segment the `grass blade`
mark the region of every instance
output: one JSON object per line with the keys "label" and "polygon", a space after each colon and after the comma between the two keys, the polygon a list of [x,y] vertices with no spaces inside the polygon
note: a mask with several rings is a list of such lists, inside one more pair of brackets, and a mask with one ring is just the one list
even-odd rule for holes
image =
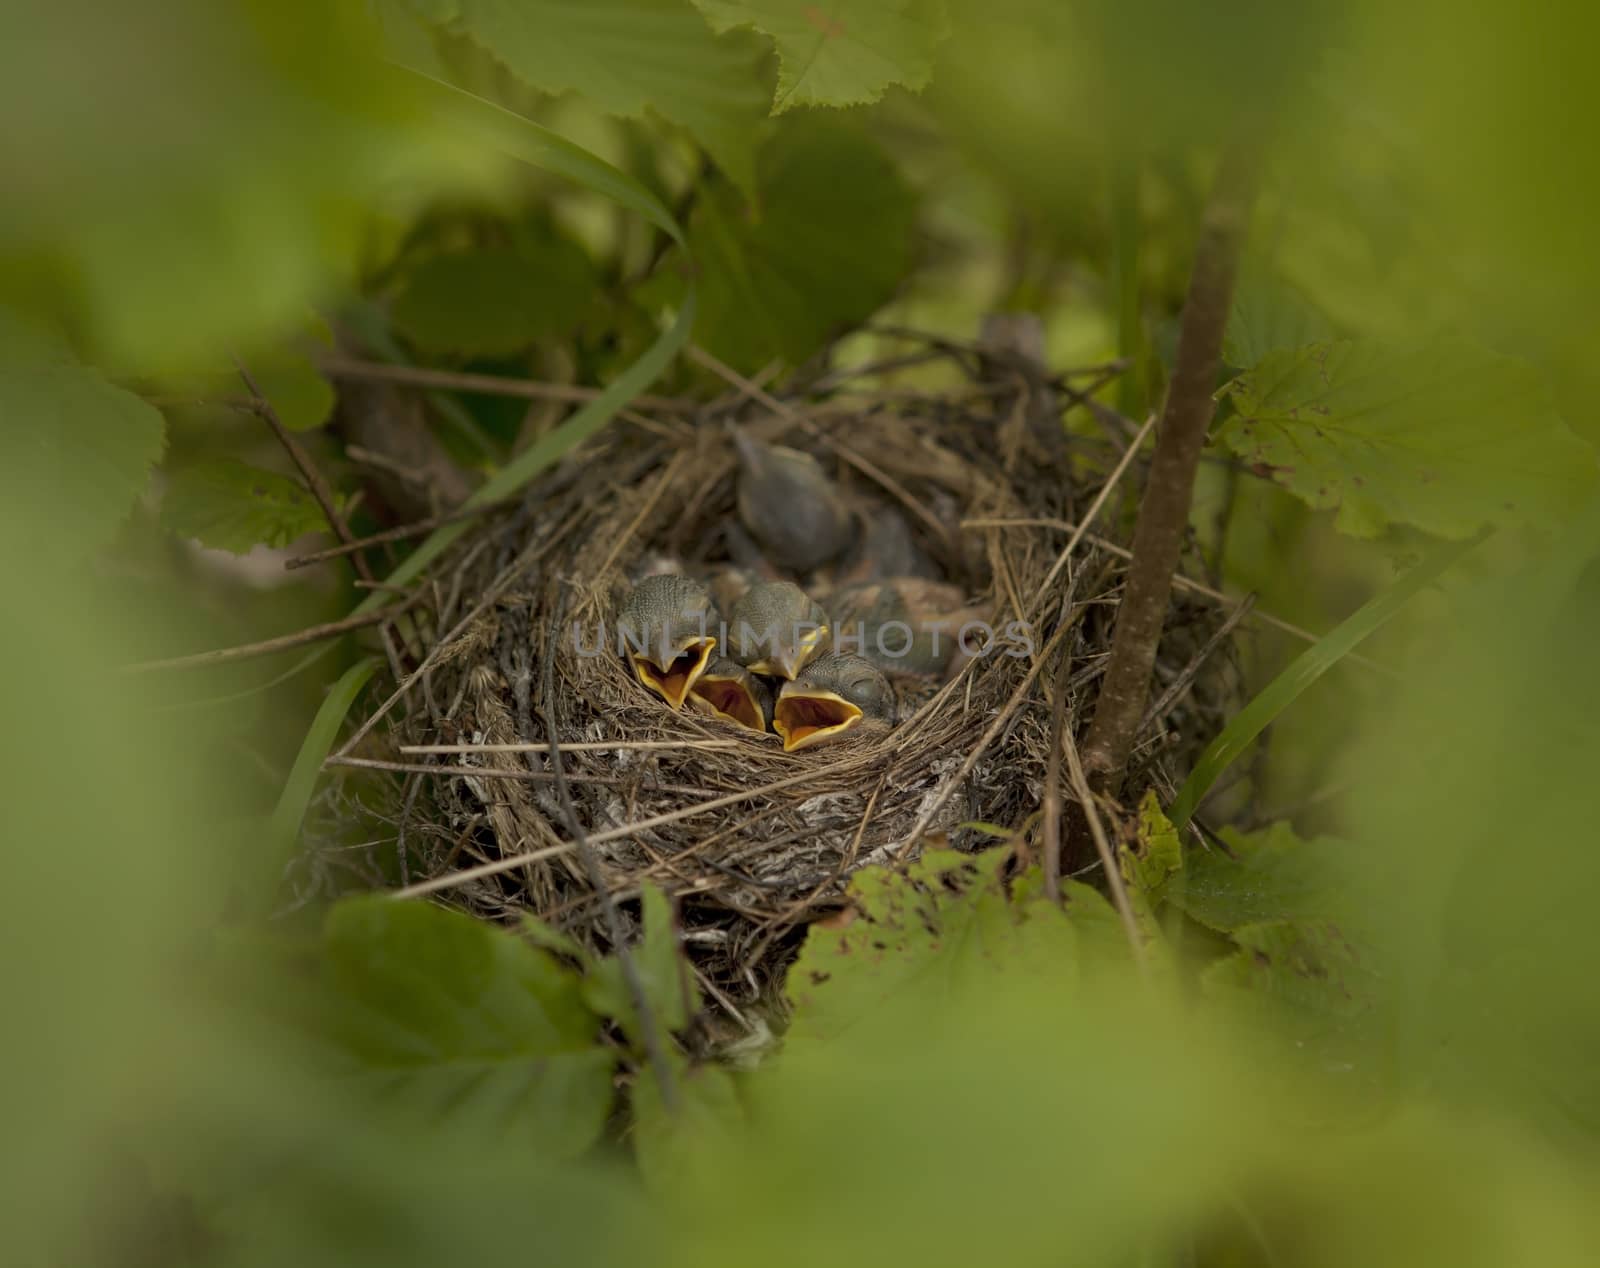
{"label": "grass blade", "polygon": [[1168,814],[1173,824],[1182,830],[1217,779],[1282,712],[1339,660],[1394,616],[1406,603],[1488,535],[1483,533],[1465,541],[1444,543],[1429,558],[1363,606],[1299,656],[1241,710],[1204,751],[1177,796]]}
{"label": "grass blade", "polygon": [[380,663],[377,657],[366,657],[350,667],[334,684],[323,701],[301,745],[287,781],[269,821],[270,843],[285,852],[292,846],[309,803],[320,771],[349,709]]}

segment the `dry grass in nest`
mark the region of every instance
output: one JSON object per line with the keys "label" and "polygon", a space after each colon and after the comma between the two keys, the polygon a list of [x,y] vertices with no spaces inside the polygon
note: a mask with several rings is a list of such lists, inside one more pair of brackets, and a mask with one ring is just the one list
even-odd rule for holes
{"label": "dry grass in nest", "polygon": [[[1091,533],[1064,558],[1072,524],[1088,512],[1121,454],[1116,443],[1088,440],[1053,458],[1028,430],[1026,399],[978,389],[937,397],[792,398],[781,416],[756,403],[710,406],[690,422],[618,422],[530,489],[520,508],[473,526],[423,583],[422,672],[385,721],[405,783],[398,813],[407,884],[492,921],[531,913],[585,942],[606,949],[610,938],[597,875],[631,928],[639,887],[653,882],[675,897],[698,978],[731,1013],[768,994],[809,921],[839,906],[851,874],[866,865],[904,863],[932,843],[974,850],[998,845],[987,825],[1005,825],[1023,856],[1037,849],[1057,675],[1066,673],[1065,722],[1075,735],[1088,724],[1110,637],[1125,561]],[[689,711],[673,713],[636,683],[618,655],[579,655],[573,624],[591,647],[596,626],[610,627],[631,570],[663,551],[696,568],[721,556],[722,526],[734,510],[735,457],[720,423],[732,416],[758,436],[811,450],[851,491],[901,504],[927,552],[1002,625],[1021,618],[1031,627],[1035,656],[981,655],[884,733],[857,732],[800,753]],[[1163,641],[1154,696],[1160,707],[1141,733],[1126,796],[1153,785],[1166,794],[1234,704],[1238,679],[1226,642],[1213,639],[1229,615],[1219,603],[1180,592]],[[1097,524],[1116,526],[1143,483],[1137,460],[1099,511]],[[474,752],[401,753],[417,746],[476,745]],[[565,789],[554,779],[548,740],[560,745]]]}

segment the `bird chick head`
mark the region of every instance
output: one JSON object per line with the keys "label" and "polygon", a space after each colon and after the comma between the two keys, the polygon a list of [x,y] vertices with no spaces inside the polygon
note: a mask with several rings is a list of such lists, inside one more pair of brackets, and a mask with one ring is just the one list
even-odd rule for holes
{"label": "bird chick head", "polygon": [[869,721],[893,726],[896,710],[894,690],[887,679],[874,665],[859,656],[829,652],[814,660],[796,680],[783,684],[773,710],[773,728],[782,739],[785,751],[794,751],[833,739]]}
{"label": "bird chick head", "polygon": [[677,710],[710,663],[718,643],[714,631],[720,622],[709,594],[702,584],[684,576],[658,575],[644,578],[634,587],[617,618],[618,635],[637,680]]}
{"label": "bird chick head", "polygon": [[763,443],[734,430],[733,441],[738,454],[737,507],[741,523],[773,563],[798,572],[807,572],[839,556],[850,544],[856,532],[854,519],[838,490],[811,455],[790,448]]}
{"label": "bird chick head", "polygon": [[723,657],[713,661],[691,686],[689,698],[691,706],[748,730],[764,734],[768,731],[772,705],[771,690],[767,684],[730,659]]}
{"label": "bird chick head", "polygon": [[794,679],[825,646],[830,635],[826,612],[797,585],[782,580],[755,584],[735,603],[730,617],[728,635],[730,655],[753,672],[784,679]]}

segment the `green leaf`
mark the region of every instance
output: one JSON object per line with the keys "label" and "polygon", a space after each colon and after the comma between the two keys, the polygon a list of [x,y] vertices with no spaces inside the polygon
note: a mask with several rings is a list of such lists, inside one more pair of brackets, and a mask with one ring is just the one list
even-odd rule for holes
{"label": "green leaf", "polygon": [[1263,262],[1253,261],[1244,268],[1239,279],[1224,336],[1223,352],[1226,364],[1243,370],[1253,368],[1273,352],[1291,350],[1332,339],[1335,333],[1328,317],[1297,287]]}
{"label": "green leaf", "polygon": [[1193,848],[1186,857],[1182,883],[1169,888],[1167,900],[1204,926],[1230,934],[1248,925],[1278,921],[1332,918],[1337,912],[1343,877],[1338,864],[1343,843],[1328,837],[1301,841],[1288,823],[1279,823],[1256,833],[1244,834],[1225,827],[1220,834],[1224,848]]}
{"label": "green leaf", "polygon": [[1556,522],[1596,488],[1596,452],[1571,432],[1553,410],[1532,367],[1457,338],[1402,345],[1346,340],[1274,352],[1224,389],[1238,411],[1220,433],[1229,448],[1315,508],[1336,508],[1339,529],[1361,536],[1375,536],[1391,523],[1409,524],[1443,537],[1466,538],[1486,524]]}
{"label": "green leaf", "polygon": [[334,337],[326,322],[313,315],[292,337],[247,356],[244,365],[284,426],[293,431],[305,431],[321,426],[331,415],[336,400],[333,386],[320,372],[314,356],[334,351]]}
{"label": "green leaf", "polygon": [[1123,845],[1118,850],[1119,867],[1126,882],[1152,909],[1163,900],[1169,879],[1183,871],[1183,855],[1177,831],[1162,812],[1154,790],[1147,790],[1140,804],[1137,837],[1133,846]]}
{"label": "green leaf", "polygon": [[[647,1000],[663,1051],[671,1048],[669,1033],[684,1029],[699,1006],[679,948],[671,901],[657,886],[647,884],[642,891],[643,935],[641,942],[630,950],[630,963]],[[584,981],[584,998],[596,1013],[617,1019],[636,1045],[644,1046],[645,1042],[633,995],[616,954],[596,964]]]}
{"label": "green leaf", "polygon": [[323,992],[309,1013],[317,1034],[327,1043],[337,1072],[405,1118],[415,1117],[464,1135],[537,1142],[545,1151],[564,1156],[578,1154],[597,1139],[610,1105],[613,1058],[597,1041],[598,1021],[582,1004],[578,974],[561,967],[552,956],[503,930],[454,911],[377,896],[341,900],[330,912],[325,926]]}
{"label": "green leaf", "polygon": [[1184,828],[1215,781],[1283,711],[1336,663],[1395,615],[1419,592],[1431,584],[1482,538],[1469,541],[1442,543],[1424,562],[1362,606],[1295,659],[1232,718],[1200,756],[1169,810],[1169,817],[1178,830]]}
{"label": "green leaf", "polygon": [[160,455],[165,441],[162,414],[136,396],[113,385],[74,358],[65,345],[24,328],[0,310],[0,471],[38,508],[54,512],[48,526],[30,521],[21,498],[0,498],[0,550],[18,547],[74,561],[108,543],[145,488],[151,468]]}
{"label": "green leaf", "polygon": [[455,27],[464,31],[529,84],[547,93],[577,92],[609,114],[635,118],[650,110],[690,131],[739,186],[748,189],[754,184],[754,158],[766,109],[766,92],[751,45],[740,39],[716,36],[683,0],[521,0],[457,0]]}
{"label": "green leaf", "polygon": [[261,544],[280,548],[306,534],[328,528],[321,509],[305,487],[296,480],[230,459],[221,459],[185,468],[174,474],[162,499],[161,522],[167,530],[181,537],[193,538],[210,547],[242,554]]}
{"label": "green leaf", "polygon": [[760,168],[760,215],[754,215],[725,183],[710,186],[699,203],[689,229],[703,304],[696,340],[737,369],[752,373],[777,356],[796,364],[815,352],[837,331],[864,320],[891,298],[911,265],[915,200],[891,161],[873,141],[845,123],[819,116],[791,119],[763,152]]}
{"label": "green leaf", "polygon": [[795,106],[845,106],[878,101],[889,85],[900,84],[917,91],[926,86],[931,75],[935,48],[949,33],[943,0],[693,0],[714,29],[720,32],[747,26],[773,38],[780,64],[774,114]]}
{"label": "green leaf", "polygon": [[1349,1074],[1371,1038],[1370,1022],[1374,1019],[1374,981],[1358,950],[1334,923],[1315,921],[1274,921],[1242,926],[1232,934],[1240,950],[1211,964],[1200,976],[1205,993],[1237,1005],[1291,1045],[1291,1050],[1318,1061],[1331,1072]]}
{"label": "green leaf", "polygon": [[592,263],[583,249],[568,239],[551,236],[529,250],[506,247],[473,248],[426,258],[411,274],[394,303],[393,320],[399,330],[424,351],[491,356],[516,352],[538,338],[569,333],[589,308],[596,294],[597,281]]}
{"label": "green leaf", "polygon": [[852,907],[838,917],[811,926],[800,955],[786,977],[785,991],[795,1010],[789,1038],[831,1038],[917,996],[927,1007],[987,974],[1000,973],[1070,985],[1078,967],[1078,943],[1072,922],[1032,886],[1014,904],[998,878],[1009,852],[998,849],[975,857],[952,851],[929,852],[902,873],[882,868],[863,869],[850,883]]}
{"label": "green leaf", "polygon": [[654,1071],[647,1063],[633,1092],[634,1130],[632,1138],[641,1173],[651,1188],[664,1194],[676,1188],[690,1191],[715,1176],[719,1161],[734,1155],[746,1143],[744,1115],[732,1074],[716,1066],[703,1065],[692,1068],[676,1054],[671,1060],[675,1110],[667,1111]]}

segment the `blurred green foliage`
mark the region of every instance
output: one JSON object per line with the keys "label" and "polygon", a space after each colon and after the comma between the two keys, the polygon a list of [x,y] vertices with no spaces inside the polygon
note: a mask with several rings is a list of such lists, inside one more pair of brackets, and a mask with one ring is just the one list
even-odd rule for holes
{"label": "blurred green foliage", "polygon": [[[0,930],[7,1025],[0,1225],[13,1263],[867,1262],[1265,1265],[1586,1264],[1594,1257],[1600,1054],[1591,783],[1600,755],[1593,645],[1600,614],[1593,215],[1600,189],[1591,7],[1167,0],[711,0],[23,3],[0,47],[0,539],[1,799],[13,910]],[[1100,889],[1069,879],[1059,908],[1009,847],[858,874],[849,910],[812,930],[786,984],[783,1042],[751,1041],[744,1070],[687,1057],[696,1006],[665,894],[648,891],[630,960],[585,958],[549,928],[498,929],[428,906],[317,890],[297,912],[281,888],[302,820],[338,821],[318,769],[378,663],[343,646],[177,675],[124,672],[130,662],[280,634],[352,609],[344,566],[285,575],[281,555],[321,529],[318,507],[248,407],[235,356],[330,479],[357,532],[392,525],[334,414],[329,355],[604,387],[594,403],[486,427],[456,397],[435,393],[420,420],[498,498],[514,492],[658,379],[690,392],[710,382],[672,359],[691,337],[741,370],[796,366],[878,312],[965,337],[998,305],[1038,311],[1053,352],[1140,365],[1135,401],[1160,398],[1199,211],[1218,150],[1242,137],[1261,149],[1262,189],[1228,333],[1220,419],[1194,521],[1221,581],[1318,630],[1355,610],[1432,541],[1502,529],[1372,641],[1393,676],[1356,667],[1325,642],[1315,690],[1282,692],[1237,725],[1273,741],[1239,814],[1301,800],[1293,823],[1175,829],[1154,800],[1114,826],[1139,948]],[[449,525],[393,563],[407,577],[461,529]],[[1263,639],[1246,670],[1264,688],[1288,653]],[[336,850],[366,849],[364,822],[340,824]]]}

